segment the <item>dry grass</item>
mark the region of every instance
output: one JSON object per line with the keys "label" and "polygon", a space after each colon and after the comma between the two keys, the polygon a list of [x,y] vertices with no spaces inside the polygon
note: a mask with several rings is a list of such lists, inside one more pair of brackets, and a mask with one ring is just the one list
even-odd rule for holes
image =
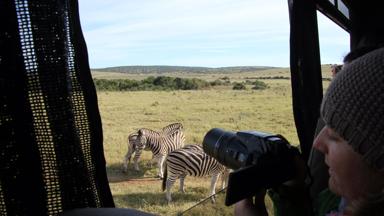
{"label": "dry grass", "polygon": [[[148,167],[144,164],[151,158],[150,152],[145,152],[140,163],[141,171],[135,172],[131,164],[127,174],[121,172],[122,161],[127,149],[127,135],[141,128],[159,129],[170,123],[180,122],[185,126],[186,144],[196,143],[200,145],[206,132],[211,128],[218,127],[236,131],[241,130],[256,130],[281,134],[296,146],[298,142],[292,112],[290,80],[263,80],[271,87],[265,90],[259,91],[250,90],[238,91],[227,89],[219,89],[196,91],[171,91],[153,92],[149,91],[133,92],[98,92],[99,107],[102,116],[105,152],[107,163],[107,170],[113,195],[117,207],[133,208],[162,215],[175,215],[193,206],[207,196],[210,182],[209,178],[197,178],[187,177],[185,182],[187,193],[183,194],[178,191],[178,182],[174,185],[172,194],[174,202],[167,206],[165,199],[165,193],[161,191],[161,181],[154,178],[156,171],[156,166]],[[230,215],[234,213],[232,207],[225,207],[223,203],[223,194],[215,206],[207,202],[185,213],[185,215]],[[241,79],[251,75],[237,74],[237,76],[231,75],[232,79]],[[272,206],[268,201],[269,210]],[[286,70],[285,75],[289,74]]]}

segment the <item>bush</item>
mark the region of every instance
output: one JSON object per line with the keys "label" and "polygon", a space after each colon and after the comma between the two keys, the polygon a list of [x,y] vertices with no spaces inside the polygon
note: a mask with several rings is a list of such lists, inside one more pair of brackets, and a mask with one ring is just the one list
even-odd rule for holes
{"label": "bush", "polygon": [[223,85],[223,82],[221,80],[217,79],[215,80],[210,82],[210,85],[213,86],[218,86]]}
{"label": "bush", "polygon": [[171,77],[161,76],[155,77],[152,76],[140,81],[125,79],[108,80],[106,79],[94,79],[94,83],[97,90],[106,91],[126,91],[149,90],[194,90],[207,88],[211,86],[209,82],[199,79],[194,78],[192,79],[177,78]]}
{"label": "bush", "polygon": [[246,86],[242,83],[236,83],[234,84],[232,89],[235,90],[245,90],[246,88]]}
{"label": "bush", "polygon": [[261,81],[257,80],[252,83],[254,86],[252,88],[252,89],[257,90],[262,90],[268,88],[268,85],[265,83]]}
{"label": "bush", "polygon": [[255,82],[248,79],[246,79],[245,82],[246,85],[251,85]]}
{"label": "bush", "polygon": [[219,78],[225,81],[226,82],[230,82],[230,78],[228,76],[224,76],[226,77]]}

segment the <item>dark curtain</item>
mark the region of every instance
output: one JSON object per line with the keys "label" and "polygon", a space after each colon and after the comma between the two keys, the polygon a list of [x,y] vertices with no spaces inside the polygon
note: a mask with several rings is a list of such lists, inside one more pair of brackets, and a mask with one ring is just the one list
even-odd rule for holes
{"label": "dark curtain", "polygon": [[316,7],[315,2],[306,0],[288,0],[290,23],[290,61],[293,109],[295,122],[300,143],[301,150],[304,157],[307,161],[311,150],[319,114],[319,110],[322,98],[323,91],[322,86],[321,67],[317,24]]}
{"label": "dark curtain", "polygon": [[103,149],[101,120],[98,108],[96,94],[89,69],[87,51],[80,25],[77,0],[0,0],[0,172],[0,215],[54,215],[65,210],[84,207],[114,207],[107,179]]}

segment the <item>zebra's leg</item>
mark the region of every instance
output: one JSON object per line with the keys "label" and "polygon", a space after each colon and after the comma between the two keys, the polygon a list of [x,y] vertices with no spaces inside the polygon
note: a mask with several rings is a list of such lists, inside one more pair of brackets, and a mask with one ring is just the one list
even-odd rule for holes
{"label": "zebra's leg", "polygon": [[221,188],[223,189],[227,186],[229,174],[229,169],[225,169],[225,172],[224,170],[221,176],[222,186]]}
{"label": "zebra's leg", "polygon": [[180,175],[180,189],[179,189],[181,193],[185,193],[184,182],[186,175],[182,175],[181,177]]}
{"label": "zebra's leg", "polygon": [[137,157],[138,158],[134,157],[134,167],[135,171],[140,171],[140,169],[138,163],[139,158]]}
{"label": "zebra's leg", "polygon": [[141,149],[137,149],[135,152],[135,154],[133,160],[134,164],[134,168],[136,171],[140,171],[138,163],[139,159],[141,155],[142,151]]}
{"label": "zebra's leg", "polygon": [[165,160],[166,157],[163,155],[161,156],[160,156],[157,162],[158,162],[158,175],[161,180],[163,177],[163,167]]}
{"label": "zebra's leg", "polygon": [[166,199],[168,203],[168,204],[172,201],[171,194],[171,188],[173,185],[175,181],[175,180],[169,177],[168,177],[166,181]]}
{"label": "zebra's leg", "polygon": [[131,156],[130,152],[127,152],[125,156],[124,155],[123,164],[123,172],[126,173],[128,168],[128,164],[130,161]]}
{"label": "zebra's leg", "polygon": [[212,203],[215,203],[215,195],[214,197],[216,185],[218,178],[220,175],[218,172],[217,174],[213,174],[212,179],[211,177],[211,181],[210,194]]}

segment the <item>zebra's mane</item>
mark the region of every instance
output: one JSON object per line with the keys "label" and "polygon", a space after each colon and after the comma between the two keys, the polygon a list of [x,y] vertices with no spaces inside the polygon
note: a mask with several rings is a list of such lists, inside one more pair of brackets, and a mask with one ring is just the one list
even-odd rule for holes
{"label": "zebra's mane", "polygon": [[146,128],[142,128],[138,130],[138,131],[140,135],[140,132],[144,131],[145,133],[156,134],[160,135],[161,133],[157,131],[150,129]]}
{"label": "zebra's mane", "polygon": [[151,129],[145,128],[141,128],[138,132],[140,136],[141,131],[142,133],[143,131],[146,135],[147,137],[148,135],[153,136],[153,135],[158,136],[167,137],[174,136],[179,133],[181,132],[182,134],[182,131],[180,130],[176,130],[176,129],[167,133],[163,133],[162,131],[159,132]]}
{"label": "zebra's mane", "polygon": [[171,124],[170,124],[162,128],[161,132],[164,134],[175,134],[173,133],[178,132],[183,129],[183,127],[182,123],[173,123]]}
{"label": "zebra's mane", "polygon": [[167,133],[162,133],[163,136],[172,136],[178,134],[178,133],[182,133],[182,130],[179,129],[175,129]]}
{"label": "zebra's mane", "polygon": [[134,132],[134,133],[129,134],[128,138],[132,138],[136,136],[137,138],[138,134],[139,133]]}

